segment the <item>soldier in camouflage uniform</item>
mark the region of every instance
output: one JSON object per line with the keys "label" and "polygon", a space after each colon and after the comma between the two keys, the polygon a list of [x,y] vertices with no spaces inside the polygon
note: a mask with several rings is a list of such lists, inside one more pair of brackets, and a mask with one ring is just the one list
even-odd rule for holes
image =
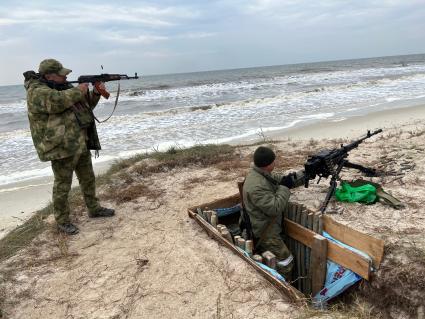
{"label": "soldier in camouflage uniform", "polygon": [[291,272],[293,265],[293,256],[285,244],[282,224],[283,222],[283,213],[287,206],[289,201],[290,193],[289,189],[304,184],[304,171],[300,171],[286,176],[272,172],[275,166],[275,154],[270,148],[259,146],[254,153],[254,165],[249,172],[245,180],[243,187],[243,197],[244,205],[250,219],[256,250],[261,253],[266,251],[270,251],[276,256],[277,262],[277,271],[287,279],[291,279]]}
{"label": "soldier in camouflage uniform", "polygon": [[[71,70],[63,67],[61,63],[53,59],[48,59],[41,61],[38,74],[33,71],[25,72],[25,87],[27,91],[27,98],[28,114],[33,142],[39,157],[41,161],[50,161],[54,175],[53,198],[53,204],[54,214],[59,230],[69,234],[78,234],[78,228],[70,222],[70,212],[68,197],[72,182],[73,172],[76,172],[88,211],[90,217],[108,217],[114,215],[114,210],[100,206],[95,189],[95,177],[92,165],[90,150],[100,151],[100,145],[92,111],[100,99],[100,95],[95,88],[89,92],[87,82],[74,87],[66,81],[67,77]],[[102,82],[101,89],[105,88]]]}

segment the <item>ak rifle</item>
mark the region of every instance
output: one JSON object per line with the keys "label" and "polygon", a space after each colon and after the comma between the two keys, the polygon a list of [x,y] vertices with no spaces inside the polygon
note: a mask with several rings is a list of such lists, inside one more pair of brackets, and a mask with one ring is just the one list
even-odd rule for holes
{"label": "ak rifle", "polygon": [[125,74],[111,74],[103,73],[105,74],[91,75],[80,75],[76,81],[68,81],[68,83],[90,83],[94,86],[95,86],[98,91],[104,98],[108,99],[110,95],[110,93],[105,90],[100,89],[99,84],[101,82],[119,81],[122,80],[139,79],[139,77],[136,72],[134,77],[131,77]]}

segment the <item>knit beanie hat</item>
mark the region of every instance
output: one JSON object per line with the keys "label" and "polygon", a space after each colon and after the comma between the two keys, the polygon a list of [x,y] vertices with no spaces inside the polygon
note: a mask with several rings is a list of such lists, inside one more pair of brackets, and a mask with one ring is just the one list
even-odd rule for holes
{"label": "knit beanie hat", "polygon": [[255,150],[254,155],[254,162],[255,166],[260,167],[265,167],[269,165],[275,160],[276,156],[272,149],[268,148],[269,147],[260,146]]}

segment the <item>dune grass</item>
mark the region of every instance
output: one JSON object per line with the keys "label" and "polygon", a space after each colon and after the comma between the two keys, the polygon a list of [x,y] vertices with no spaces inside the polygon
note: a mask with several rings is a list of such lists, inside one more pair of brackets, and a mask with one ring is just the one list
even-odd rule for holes
{"label": "dune grass", "polygon": [[[201,166],[207,166],[231,159],[234,152],[234,147],[229,145],[223,145],[209,144],[207,145],[197,145],[186,149],[173,147],[163,152],[155,151],[149,154],[139,154],[127,159],[117,161],[111,166],[107,172],[97,177],[96,181],[97,187],[101,187],[110,183],[115,179],[120,178],[129,178],[125,170],[130,167],[146,159],[152,159],[157,161],[156,165],[147,166],[138,173],[150,175],[154,173],[170,170],[179,167],[186,167],[194,165]],[[0,262],[9,258],[15,254],[21,249],[27,247],[34,238],[44,231],[46,224],[44,221],[53,211],[52,203],[38,211],[29,219],[24,223],[13,230],[0,240]],[[78,186],[74,187],[70,193],[69,200],[71,208],[83,205],[83,199]],[[140,185],[141,189],[132,189],[132,192],[127,192],[126,196],[118,192],[112,192],[109,196],[116,196],[116,202],[120,203],[130,200],[144,187]]]}

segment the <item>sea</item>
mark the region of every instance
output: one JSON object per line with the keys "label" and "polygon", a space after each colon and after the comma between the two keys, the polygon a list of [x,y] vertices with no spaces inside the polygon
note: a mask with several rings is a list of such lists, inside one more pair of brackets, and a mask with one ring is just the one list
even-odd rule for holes
{"label": "sea", "polygon": [[[138,80],[120,81],[121,88],[116,113],[106,122],[97,125],[102,147],[99,158],[94,163],[128,157],[139,152],[151,152],[157,150],[166,150],[171,147],[188,147],[196,144],[219,143],[230,143],[237,140],[251,140],[275,131],[283,131],[290,128],[325,120],[338,121],[351,117],[394,107],[397,101],[415,101],[425,98],[425,54],[285,65],[177,74],[143,76],[143,72]],[[23,85],[0,86],[0,185],[4,190],[10,184],[52,175],[49,162],[39,162],[30,135],[26,103],[26,93]],[[111,93],[111,99],[101,101],[95,110],[96,115],[101,121],[112,112],[117,91],[117,82],[109,82],[107,86]]]}

